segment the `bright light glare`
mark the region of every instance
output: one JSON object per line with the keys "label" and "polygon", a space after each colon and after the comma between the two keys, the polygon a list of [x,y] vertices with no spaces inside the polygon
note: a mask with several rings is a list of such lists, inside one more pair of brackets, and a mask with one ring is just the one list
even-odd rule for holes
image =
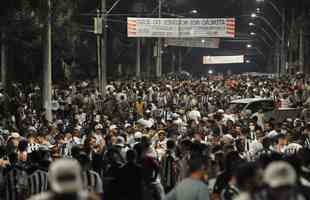
{"label": "bright light glare", "polygon": [[251,32],[250,34],[251,36],[255,36],[257,34],[255,32]]}
{"label": "bright light glare", "polygon": [[198,12],[198,10],[191,10],[192,15],[193,14],[197,14]]}
{"label": "bright light glare", "polygon": [[209,69],[208,74],[213,74],[213,72],[214,71],[210,70]]}
{"label": "bright light glare", "polygon": [[247,44],[247,48],[252,48],[252,45],[251,44]]}
{"label": "bright light glare", "polygon": [[255,25],[252,21],[251,23],[250,21],[249,26],[255,26]]}
{"label": "bright light glare", "polygon": [[251,61],[249,60],[244,61],[247,63],[251,63]]}
{"label": "bright light glare", "polygon": [[203,39],[200,41],[203,43],[205,43],[205,40]]}
{"label": "bright light glare", "polygon": [[256,13],[252,13],[251,16],[252,18],[256,18],[257,16],[257,14]]}

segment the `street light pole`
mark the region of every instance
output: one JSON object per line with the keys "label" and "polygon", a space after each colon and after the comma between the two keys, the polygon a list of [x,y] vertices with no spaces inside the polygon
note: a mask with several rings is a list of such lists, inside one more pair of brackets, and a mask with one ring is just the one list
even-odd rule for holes
{"label": "street light pole", "polygon": [[100,11],[98,8],[97,13],[97,17],[95,19],[95,31],[97,42],[97,59],[98,77],[98,85],[99,91],[102,91],[101,78],[101,40],[100,36],[102,33],[102,19],[100,15]]}
{"label": "street light pole", "polygon": [[285,37],[285,20],[286,22],[285,18],[286,20],[285,8],[283,8],[282,11],[282,25],[280,26],[282,26],[281,30],[282,28],[281,43],[281,65],[280,74],[285,73],[286,65],[286,56],[285,47],[286,49],[285,44],[286,46]]}
{"label": "street light pole", "polygon": [[141,71],[141,38],[137,38],[136,51],[136,78],[139,79],[140,79],[141,75],[140,77]]}
{"label": "street light pole", "polygon": [[101,3],[102,22],[102,28],[101,47],[101,83],[99,83],[100,85],[101,91],[100,91],[103,96],[107,95],[106,94],[107,76],[106,78],[107,62],[107,15],[106,0],[102,0]]}
{"label": "street light pole", "polygon": [[264,21],[271,29],[277,37],[280,41],[281,40],[281,36],[280,34],[276,29],[271,23],[270,21],[263,16],[255,14],[254,12],[251,16],[253,18],[258,18]]}
{"label": "street light pole", "polygon": [[179,47],[178,54],[178,72],[182,71],[182,61],[183,63],[182,58],[182,47]]}
{"label": "street light pole", "polygon": [[[278,8],[278,6],[274,4],[271,0],[267,0],[267,2],[276,12],[281,18],[281,34],[280,39],[281,43],[280,50],[280,68],[278,72],[279,74],[280,75],[284,73],[285,73],[286,64],[286,60],[285,43],[285,27],[286,19],[285,8],[282,9],[282,10]],[[258,2],[265,2],[265,0],[255,0]]]}
{"label": "street light pole", "polygon": [[3,89],[6,89],[6,80],[7,64],[6,59],[7,51],[6,38],[6,34],[4,29],[2,29],[1,36],[1,41],[2,39],[1,44],[1,80]]}
{"label": "street light pole", "polygon": [[[162,73],[162,39],[160,38],[158,38],[157,45],[157,60],[156,73],[156,77],[159,78],[161,77]],[[159,6],[158,4],[159,8],[157,9],[159,9],[158,16],[160,19],[162,16],[162,0],[158,0]]]}
{"label": "street light pole", "polygon": [[51,0],[47,0],[47,14],[45,40],[46,40],[44,52],[44,73],[43,94],[43,108],[44,106],[46,112],[45,115],[46,119],[50,122],[52,121],[52,110],[51,106],[52,98],[52,24],[51,19],[52,21],[51,6]]}

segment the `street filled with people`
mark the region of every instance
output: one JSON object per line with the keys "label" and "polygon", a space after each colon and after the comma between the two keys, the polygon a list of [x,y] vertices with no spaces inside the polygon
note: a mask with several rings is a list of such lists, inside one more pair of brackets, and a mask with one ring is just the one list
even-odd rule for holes
{"label": "street filled with people", "polygon": [[47,120],[41,99],[43,90],[36,84],[25,85],[18,83],[9,84],[0,94],[0,198],[5,200],[44,199],[165,200],[296,200],[310,199],[310,79],[302,74],[290,77],[280,78],[263,76],[233,75],[228,77],[214,76],[203,78],[191,78],[187,80],[171,79],[148,81],[118,80],[109,82],[104,95],[99,92],[95,81],[78,81],[53,85],[52,103],[48,108],[52,109],[53,116],[51,121]]}

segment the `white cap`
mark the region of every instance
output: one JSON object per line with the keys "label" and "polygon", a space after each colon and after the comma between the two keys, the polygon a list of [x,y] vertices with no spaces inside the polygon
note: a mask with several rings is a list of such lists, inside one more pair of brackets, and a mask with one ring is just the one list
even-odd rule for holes
{"label": "white cap", "polygon": [[117,129],[117,126],[115,125],[111,125],[109,128],[109,130],[113,130]]}
{"label": "white cap", "polygon": [[272,131],[268,133],[267,136],[269,138],[274,138],[278,136],[278,133],[276,131]]}
{"label": "white cap", "polygon": [[143,137],[143,134],[140,132],[136,132],[134,135],[135,140],[136,139],[139,139]]}
{"label": "white cap", "polygon": [[68,159],[59,159],[61,160],[57,160],[50,165],[48,176],[52,191],[56,192],[57,193],[66,193],[77,192],[81,191],[83,187],[82,183],[81,172],[81,168],[79,164],[76,160]]}
{"label": "white cap", "polygon": [[128,128],[131,127],[131,124],[127,123],[124,125],[125,130],[126,129]]}
{"label": "white cap", "polygon": [[97,124],[95,127],[95,130],[102,129],[103,129],[103,126],[101,124]]}
{"label": "white cap", "polygon": [[220,109],[216,112],[219,113],[225,113],[223,109]]}
{"label": "white cap", "polygon": [[270,187],[274,188],[278,187],[285,186],[295,185],[296,183],[297,176],[295,171],[293,167],[289,164],[286,162],[282,161],[278,161],[270,164],[266,169],[264,175],[264,180]]}

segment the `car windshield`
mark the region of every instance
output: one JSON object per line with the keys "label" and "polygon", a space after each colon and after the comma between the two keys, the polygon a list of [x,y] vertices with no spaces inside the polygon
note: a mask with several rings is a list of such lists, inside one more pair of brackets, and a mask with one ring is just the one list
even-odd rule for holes
{"label": "car windshield", "polygon": [[227,112],[234,113],[238,113],[242,111],[247,104],[245,103],[230,103],[228,107]]}

